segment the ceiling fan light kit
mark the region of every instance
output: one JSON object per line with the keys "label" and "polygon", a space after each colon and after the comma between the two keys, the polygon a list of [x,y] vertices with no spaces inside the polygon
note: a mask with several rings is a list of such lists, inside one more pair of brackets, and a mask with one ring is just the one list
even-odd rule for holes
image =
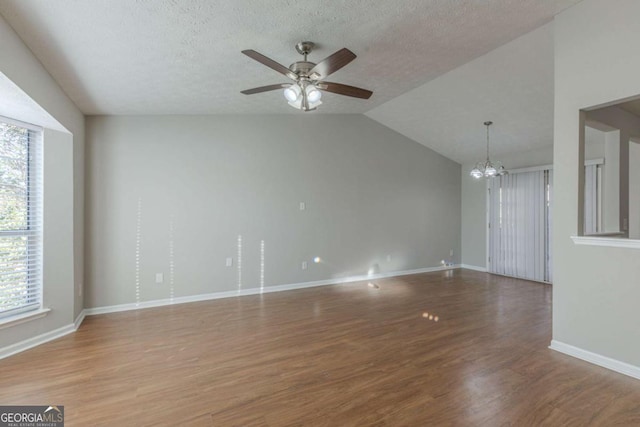
{"label": "ceiling fan light kit", "polygon": [[291,79],[293,83],[276,84],[245,90],[240,93],[248,95],[280,89],[284,89],[283,93],[290,106],[305,112],[314,110],[321,104],[322,92],[324,91],[357,98],[367,99],[372,95],[372,91],[338,83],[326,82],[324,79],[356,58],[356,54],[345,48],[341,49],[318,63],[308,62],[306,58],[316,44],[307,41],[298,43],[296,47],[297,52],[303,56],[303,60],[292,63],[288,68],[265,56],[253,50],[244,50],[242,53]]}
{"label": "ceiling fan light kit", "polygon": [[284,95],[287,100],[289,105],[297,109],[301,109],[304,111],[312,111],[322,104],[321,100],[321,92],[311,83],[302,81],[302,82],[292,85],[284,89]]}

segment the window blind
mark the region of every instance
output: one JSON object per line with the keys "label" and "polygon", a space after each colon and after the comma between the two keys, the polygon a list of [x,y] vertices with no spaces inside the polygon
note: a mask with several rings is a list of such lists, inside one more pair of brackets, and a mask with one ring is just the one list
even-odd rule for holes
{"label": "window blind", "polygon": [[489,234],[489,272],[539,281],[550,281],[549,248],[548,244],[550,225],[550,203],[551,189],[549,171],[540,170],[506,175],[489,180],[490,229]]}
{"label": "window blind", "polygon": [[42,170],[42,130],[33,126],[0,117],[0,319],[42,307],[42,200],[43,193]]}
{"label": "window blind", "polygon": [[584,235],[596,233],[602,231],[602,190],[601,185],[603,164],[590,164],[585,166],[585,172],[584,213]]}

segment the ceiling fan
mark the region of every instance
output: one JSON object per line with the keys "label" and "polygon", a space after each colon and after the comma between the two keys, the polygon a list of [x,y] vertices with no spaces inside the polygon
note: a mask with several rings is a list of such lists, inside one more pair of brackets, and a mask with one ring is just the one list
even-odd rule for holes
{"label": "ceiling fan", "polygon": [[291,79],[294,83],[285,83],[269,85],[241,91],[244,95],[248,95],[280,89],[284,89],[284,95],[291,106],[306,112],[314,110],[321,104],[322,91],[358,98],[369,99],[373,92],[365,89],[338,83],[328,82],[323,79],[350,63],[357,55],[345,48],[339,50],[318,63],[307,62],[307,56],[315,46],[314,42],[304,41],[296,45],[297,52],[303,56],[304,60],[292,63],[288,68],[269,58],[253,50],[243,50],[242,53]]}

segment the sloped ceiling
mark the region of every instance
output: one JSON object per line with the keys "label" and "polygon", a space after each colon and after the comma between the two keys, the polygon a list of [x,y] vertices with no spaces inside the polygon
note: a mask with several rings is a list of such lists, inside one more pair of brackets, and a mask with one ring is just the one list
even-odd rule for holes
{"label": "sloped ceiling", "polygon": [[553,110],[554,104],[553,75],[554,71],[553,24],[548,24],[457,68],[366,113],[370,117],[383,124],[459,163],[470,163],[484,160],[486,156],[486,129],[482,122],[489,120],[494,122],[490,130],[492,160],[499,159],[500,154],[529,151],[552,145],[553,137]]}

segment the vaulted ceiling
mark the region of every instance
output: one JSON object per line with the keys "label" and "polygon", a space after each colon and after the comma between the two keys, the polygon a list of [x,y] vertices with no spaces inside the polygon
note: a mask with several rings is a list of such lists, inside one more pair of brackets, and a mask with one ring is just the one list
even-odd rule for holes
{"label": "vaulted ceiling", "polygon": [[384,104],[365,113],[370,117],[416,141],[460,163],[478,162],[486,158],[486,134],[485,121],[493,121],[490,131],[491,153],[495,155],[529,151],[551,146],[553,141],[554,89],[554,69],[553,24],[550,23],[500,47]]}
{"label": "vaulted ceiling", "polygon": [[[469,125],[482,136],[484,120],[491,119],[499,123],[495,113],[477,108],[476,101],[482,94],[500,96],[517,83],[512,80],[507,87],[460,86],[452,93],[428,86],[430,82],[550,21],[556,14],[580,0],[459,0],[407,0],[399,2],[384,0],[345,0],[328,2],[281,0],[58,0],[0,0],[0,12],[84,114],[268,114],[279,113],[302,114],[287,105],[279,91],[246,96],[239,93],[243,89],[287,81],[284,77],[241,54],[241,50],[254,49],[287,66],[300,58],[293,46],[300,40],[312,40],[319,46],[308,58],[315,63],[344,46],[358,55],[357,59],[331,76],[330,80],[374,90],[374,95],[367,101],[326,93],[319,113],[368,113],[373,118],[460,162],[465,161],[463,148],[440,146],[435,140],[452,140],[443,137],[445,130],[455,128],[452,116],[468,117]],[[536,52],[516,52],[519,57],[535,68]],[[501,75],[530,69],[514,63],[513,69],[492,70]],[[439,123],[442,129],[425,132],[425,126]],[[459,104],[463,114],[453,114],[452,108]],[[504,121],[513,120],[513,114],[505,114]],[[530,103],[537,102],[535,92]]]}

